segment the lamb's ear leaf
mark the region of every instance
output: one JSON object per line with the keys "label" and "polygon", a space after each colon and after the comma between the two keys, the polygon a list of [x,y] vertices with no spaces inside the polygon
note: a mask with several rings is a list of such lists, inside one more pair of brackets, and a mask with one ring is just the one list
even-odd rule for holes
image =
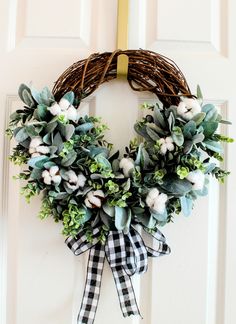
{"label": "lamb's ear leaf", "polygon": [[105,213],[110,217],[115,217],[115,207],[113,206],[109,206],[108,204],[104,204],[103,206],[102,204],[102,208]]}
{"label": "lamb's ear leaf", "polygon": [[30,88],[26,85],[25,84],[21,84],[19,87],[18,92],[18,94],[20,98],[27,106],[31,108],[32,107],[33,107],[35,103],[33,97],[32,97]]}
{"label": "lamb's ear leaf", "polygon": [[214,134],[217,129],[219,124],[217,123],[219,122],[203,122],[202,125],[204,129],[204,134],[206,138],[210,137]]}
{"label": "lamb's ear leaf", "polygon": [[197,126],[201,124],[205,118],[206,117],[206,113],[205,112],[201,112],[197,114],[191,119],[196,123]]}
{"label": "lamb's ear leaf", "polygon": [[198,101],[199,99],[202,103],[203,97],[202,92],[200,87],[201,86],[197,85],[197,95]]}
{"label": "lamb's ear leaf", "polygon": [[209,139],[205,140],[204,139],[203,145],[205,145],[205,147],[214,152],[218,153],[222,153],[223,149],[220,143]]}
{"label": "lamb's ear leaf", "polygon": [[37,103],[39,104],[43,104],[43,101],[42,101],[40,92],[35,89],[35,88],[31,86],[31,89],[30,89],[32,96]]}
{"label": "lamb's ear leaf", "polygon": [[160,109],[156,106],[155,105],[153,113],[154,123],[158,126],[165,129],[166,127],[166,123],[163,116],[160,111]]}
{"label": "lamb's ear leaf", "polygon": [[131,210],[130,212],[125,209],[126,208],[120,208],[122,207],[115,206],[115,225],[118,231],[119,230],[124,230],[127,234],[127,229],[129,228],[131,220]]}
{"label": "lamb's ear leaf", "polygon": [[157,222],[155,218],[151,214],[143,213],[144,214],[140,214],[136,215],[137,219],[147,228],[149,229],[153,229],[155,226]]}
{"label": "lamb's ear leaf", "polygon": [[17,128],[17,132],[14,134],[15,140],[19,143],[20,143],[26,140],[29,136],[27,132],[25,127],[23,127],[19,128],[21,127]]}
{"label": "lamb's ear leaf", "polygon": [[212,104],[207,104],[202,107],[202,111],[206,113],[206,115],[204,121],[207,122],[212,121],[210,122],[215,121],[216,121],[218,117],[218,113],[216,107]]}
{"label": "lamb's ear leaf", "polygon": [[146,127],[146,131],[150,138],[155,142],[160,139],[159,135],[151,128],[148,126]]}
{"label": "lamb's ear leaf", "polygon": [[184,142],[184,138],[181,128],[177,126],[173,127],[173,129],[171,133],[171,136],[174,142],[177,146],[182,146]]}
{"label": "lamb's ear leaf", "polygon": [[33,168],[40,169],[42,169],[43,168],[45,163],[49,161],[49,157],[45,156],[46,155],[42,155],[37,157],[32,158],[28,161],[28,165]]}
{"label": "lamb's ear leaf", "polygon": [[90,122],[89,122],[82,124],[76,127],[76,131],[80,132],[85,133],[89,131],[94,128],[94,124]]}
{"label": "lamb's ear leaf", "polygon": [[203,141],[205,137],[203,133],[199,133],[199,134],[194,135],[192,139],[192,143],[195,144],[199,143]]}
{"label": "lamb's ear leaf", "polygon": [[167,193],[174,196],[179,197],[184,195],[192,190],[192,185],[188,180],[184,179],[180,179],[174,174],[169,174],[163,178],[163,184],[160,185],[161,188]]}
{"label": "lamb's ear leaf", "polygon": [[73,164],[77,157],[77,153],[73,150],[71,151],[62,159],[61,164],[62,166],[67,167]]}
{"label": "lamb's ear leaf", "polygon": [[153,213],[152,211],[152,214],[153,218],[154,218],[158,221],[162,222],[166,222],[168,217],[167,211],[165,208],[165,210],[162,214],[158,213]]}
{"label": "lamb's ear leaf", "polygon": [[67,141],[73,136],[75,129],[75,128],[72,124],[69,124],[65,125],[65,138]]}
{"label": "lamb's ear leaf", "polygon": [[44,87],[42,91],[41,92],[40,96],[41,96],[42,103],[46,105],[46,106],[50,106],[55,100],[54,97],[48,87]]}
{"label": "lamb's ear leaf", "polygon": [[33,169],[31,172],[30,177],[31,179],[38,180],[42,177],[42,170],[40,169]]}
{"label": "lamb's ear leaf", "polygon": [[185,217],[186,215],[186,217],[190,216],[193,206],[193,200],[191,198],[184,196],[180,197],[180,199],[181,209]]}
{"label": "lamb's ear leaf", "polygon": [[73,105],[75,97],[74,92],[72,91],[70,91],[66,93],[63,97],[63,99],[64,99],[68,100],[71,105]]}
{"label": "lamb's ear leaf", "polygon": [[184,125],[183,130],[184,137],[188,139],[192,139],[192,138],[196,132],[196,123],[192,120],[189,121]]}
{"label": "lamb's ear leaf", "polygon": [[32,97],[30,92],[28,92],[25,88],[22,92],[22,95],[23,101],[27,106],[31,108],[34,107],[35,103]]}
{"label": "lamb's ear leaf", "polygon": [[171,132],[174,127],[175,125],[175,118],[173,112],[170,112],[168,119],[169,129]]}

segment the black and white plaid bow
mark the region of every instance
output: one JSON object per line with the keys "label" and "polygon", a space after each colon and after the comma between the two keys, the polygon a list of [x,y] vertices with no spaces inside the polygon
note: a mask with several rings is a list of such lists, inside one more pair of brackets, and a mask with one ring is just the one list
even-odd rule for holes
{"label": "black and white plaid bow", "polygon": [[152,235],[154,239],[160,245],[155,249],[146,246],[140,234],[132,227],[129,233],[125,234],[121,231],[109,231],[105,244],[99,243],[99,234],[102,227],[95,227],[92,234],[94,238],[92,243],[87,242],[86,234],[83,230],[79,232],[76,238],[69,237],[66,241],[67,246],[72,250],[75,255],[79,255],[88,250],[90,250],[87,268],[87,275],[83,298],[77,321],[77,324],[93,324],[100,295],[100,289],[105,256],[111,268],[115,282],[122,312],[124,317],[132,315],[141,315],[136,300],[134,291],[130,277],[136,273],[139,274],[146,272],[148,265],[148,257],[156,257],[170,253],[170,247],[166,244],[164,235],[159,231]]}

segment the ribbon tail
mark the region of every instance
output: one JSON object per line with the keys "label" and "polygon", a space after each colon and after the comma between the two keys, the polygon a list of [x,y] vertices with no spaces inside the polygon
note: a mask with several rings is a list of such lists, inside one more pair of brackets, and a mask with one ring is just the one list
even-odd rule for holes
{"label": "ribbon tail", "polygon": [[86,281],[83,298],[79,314],[77,320],[77,324],[93,324],[95,317],[99,299],[100,295],[100,291],[102,275],[104,266],[105,254],[104,246],[102,244],[98,244],[90,249],[89,258],[87,268],[87,276]]}
{"label": "ribbon tail", "polygon": [[120,303],[120,307],[122,311],[124,317],[126,317],[132,315],[137,315],[141,316],[137,303],[134,290],[130,276],[128,275],[122,266],[119,266],[115,267],[111,267],[112,271],[115,282],[118,295]]}

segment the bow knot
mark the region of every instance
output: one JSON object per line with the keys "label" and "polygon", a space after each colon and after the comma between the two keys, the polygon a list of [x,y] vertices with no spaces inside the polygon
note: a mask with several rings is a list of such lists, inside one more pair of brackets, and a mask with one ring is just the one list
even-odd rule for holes
{"label": "bow knot", "polygon": [[93,242],[87,242],[86,238],[86,234],[83,230],[79,232],[76,238],[69,237],[65,242],[75,255],[79,255],[88,250],[90,250],[87,268],[87,275],[83,299],[78,317],[77,324],[93,324],[95,318],[100,292],[101,281],[105,258],[107,259],[113,274],[122,312],[124,317],[132,315],[140,315],[140,313],[136,300],[131,278],[135,274],[140,274],[146,272],[148,267],[148,257],[156,257],[170,253],[170,248],[166,243],[164,235],[158,230],[152,236],[155,241],[159,243],[158,248],[154,249],[147,246],[139,232],[132,227],[127,235],[120,231],[110,231],[107,236],[105,244],[99,243],[99,234],[102,226],[98,226],[92,229]]}

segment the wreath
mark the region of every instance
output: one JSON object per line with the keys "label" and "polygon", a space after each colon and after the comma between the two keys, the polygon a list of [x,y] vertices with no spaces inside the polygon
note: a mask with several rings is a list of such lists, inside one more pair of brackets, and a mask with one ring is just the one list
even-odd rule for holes
{"label": "wreath", "polygon": [[[63,222],[63,234],[69,237],[66,242],[76,255],[89,248],[94,268],[99,269],[98,263],[103,261],[101,254],[105,253],[114,275],[118,292],[120,298],[122,287],[121,277],[126,275],[127,292],[129,303],[121,304],[124,316],[139,313],[128,279],[134,272],[143,273],[147,267],[147,256],[156,256],[169,253],[170,250],[159,228],[172,221],[175,215],[181,212],[186,216],[190,215],[195,200],[200,196],[206,195],[209,176],[213,176],[222,183],[229,172],[220,168],[219,161],[223,162],[223,153],[222,142],[232,142],[231,138],[218,133],[219,124],[230,124],[222,118],[215,106],[209,102],[205,105],[199,85],[196,96],[192,95],[182,73],[172,60],[150,51],[138,50],[129,50],[110,53],[92,54],[88,59],[77,62],[67,69],[59,78],[51,92],[46,86],[41,92],[24,84],[20,85],[18,93],[25,106],[11,115],[7,134],[14,138],[17,143],[9,160],[18,165],[27,165],[26,170],[21,171],[17,177],[27,181],[21,192],[29,202],[31,197],[43,192],[42,205],[39,215],[42,220],[52,215],[56,222]],[[152,105],[143,103],[144,117],[135,123],[134,128],[138,136],[127,145],[123,156],[113,151],[112,144],[107,141],[104,135],[107,128],[97,116],[82,116],[79,107],[81,102],[104,82],[115,78],[117,58],[121,53],[129,56],[128,82],[133,90],[140,91],[151,91],[157,95],[157,102]],[[91,303],[84,297],[79,317],[79,323],[90,323],[94,318],[96,310],[85,311]],[[137,226],[142,227],[146,233],[160,241],[159,250],[155,251],[145,245],[141,236],[137,231]],[[87,277],[86,285],[91,293],[92,286]],[[120,255],[124,249],[126,253],[123,259]],[[122,270],[118,269],[122,265]]]}

